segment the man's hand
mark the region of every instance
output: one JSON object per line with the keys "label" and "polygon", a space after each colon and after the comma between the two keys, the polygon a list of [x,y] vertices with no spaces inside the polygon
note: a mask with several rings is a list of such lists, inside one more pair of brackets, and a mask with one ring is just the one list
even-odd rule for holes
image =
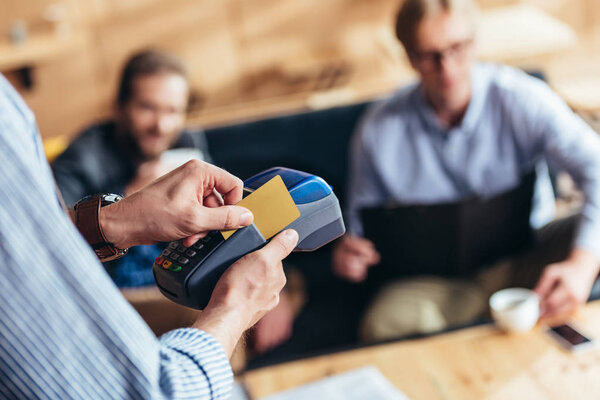
{"label": "man's hand", "polygon": [[210,164],[197,160],[192,160],[159,179],[150,185],[114,204],[101,208],[99,217],[100,223],[107,240],[119,248],[126,248],[141,244],[148,244],[185,238],[183,244],[189,246],[212,230],[235,229],[251,224],[253,219],[251,212],[244,208],[231,205],[241,200],[242,196],[243,182],[239,179],[223,170]]}
{"label": "man's hand", "polygon": [[291,336],[294,320],[294,311],[288,295],[283,290],[280,295],[280,301],[278,305],[264,316],[256,325],[252,333],[252,348],[257,354],[261,354],[273,348],[287,340]]}
{"label": "man's hand", "polygon": [[261,249],[245,256],[233,264],[223,275],[218,282],[207,306],[192,327],[204,330],[212,335],[220,341],[228,355],[231,356],[235,345],[243,333],[252,326],[279,303],[279,294],[286,282],[281,262],[294,248],[298,240],[298,233],[293,230],[287,230],[275,236],[266,246]]}
{"label": "man's hand", "polygon": [[589,296],[592,287],[595,280],[598,275],[599,267],[598,260],[592,254],[585,250],[577,247],[565,261],[549,265],[544,270],[537,285],[534,290],[539,296],[541,301],[540,305],[542,313],[541,317],[550,317],[565,314],[571,312],[586,301]]}
{"label": "man's hand", "polygon": [[357,236],[345,235],[337,244],[333,253],[333,262],[334,272],[339,276],[354,282],[359,282],[366,279],[368,268],[380,262],[380,256],[372,242],[366,239]]}

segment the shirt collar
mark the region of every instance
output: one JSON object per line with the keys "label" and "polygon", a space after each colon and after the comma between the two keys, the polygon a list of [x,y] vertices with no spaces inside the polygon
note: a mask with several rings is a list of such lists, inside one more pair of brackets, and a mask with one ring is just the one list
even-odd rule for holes
{"label": "shirt collar", "polygon": [[[481,115],[485,98],[485,91],[486,83],[480,71],[479,65],[475,64],[472,69],[471,74],[471,98],[465,114],[461,122],[458,126],[453,127],[450,131],[460,131],[467,133],[474,132],[478,121]],[[441,125],[432,107],[425,97],[421,84],[417,84],[414,93],[414,103],[417,109],[418,114],[422,120],[428,132],[434,132],[440,134],[446,134],[449,130]]]}

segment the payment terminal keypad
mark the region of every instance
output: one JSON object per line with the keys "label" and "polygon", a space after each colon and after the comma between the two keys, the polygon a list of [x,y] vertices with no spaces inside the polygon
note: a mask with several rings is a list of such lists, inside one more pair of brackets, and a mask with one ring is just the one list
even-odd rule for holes
{"label": "payment terminal keypad", "polygon": [[155,265],[175,273],[187,273],[188,266],[201,264],[202,260],[209,256],[224,240],[218,231],[212,231],[203,238],[198,241],[188,248],[183,245],[181,241],[171,242],[166,249],[163,250],[160,256],[155,259]]}

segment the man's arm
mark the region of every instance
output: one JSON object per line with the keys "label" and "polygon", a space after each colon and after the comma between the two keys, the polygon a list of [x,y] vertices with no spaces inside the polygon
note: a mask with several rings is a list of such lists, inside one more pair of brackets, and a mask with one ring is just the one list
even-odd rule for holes
{"label": "man's arm", "polygon": [[575,237],[572,250],[565,261],[548,266],[544,271],[535,289],[542,299],[542,307],[547,315],[554,315],[569,311],[586,301],[600,267],[600,138],[583,120],[573,113],[565,103],[543,83],[537,83],[534,87],[535,101],[527,105],[528,117],[523,121],[533,142],[538,145],[546,159],[554,166],[569,173],[584,194],[585,200],[581,213],[581,219]]}

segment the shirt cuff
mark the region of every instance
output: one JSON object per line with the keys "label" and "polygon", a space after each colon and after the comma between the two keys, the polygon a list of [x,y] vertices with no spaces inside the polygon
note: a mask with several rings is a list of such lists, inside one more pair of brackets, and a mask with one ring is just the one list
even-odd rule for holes
{"label": "shirt cuff", "polygon": [[[192,328],[183,328],[168,332],[160,338],[161,345],[165,350],[161,355],[162,371],[168,371],[170,376],[177,375],[178,381],[175,385],[172,379],[168,379],[168,388],[163,387],[161,375],[161,387],[168,392],[178,387],[186,392],[191,392],[198,396],[202,393],[208,395],[200,398],[221,399],[230,399],[233,382],[233,373],[227,356],[221,344],[211,335],[201,330]],[[172,368],[179,369],[180,374]]]}
{"label": "shirt cuff", "polygon": [[600,263],[600,228],[599,224],[593,221],[584,214],[582,217],[575,239],[574,244],[576,247],[580,247],[594,254]]}

